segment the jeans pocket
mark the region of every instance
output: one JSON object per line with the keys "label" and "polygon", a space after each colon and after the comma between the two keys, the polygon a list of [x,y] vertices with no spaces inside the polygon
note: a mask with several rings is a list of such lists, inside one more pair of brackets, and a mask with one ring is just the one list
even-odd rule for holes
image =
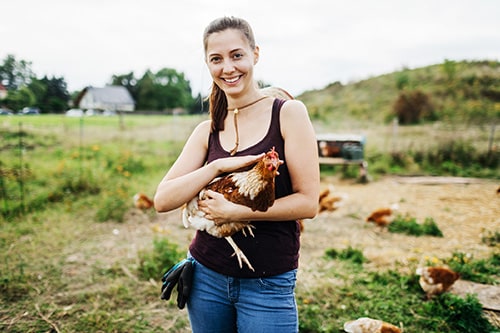
{"label": "jeans pocket", "polygon": [[259,284],[262,289],[275,292],[275,293],[286,294],[292,293],[295,289],[296,279],[297,270],[294,270],[278,275],[258,279]]}

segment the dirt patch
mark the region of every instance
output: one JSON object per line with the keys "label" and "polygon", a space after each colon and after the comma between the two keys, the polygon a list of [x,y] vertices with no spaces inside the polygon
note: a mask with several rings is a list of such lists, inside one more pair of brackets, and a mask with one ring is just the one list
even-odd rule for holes
{"label": "dirt patch", "polygon": [[[313,219],[305,221],[305,229],[301,237],[302,244],[298,280],[298,287],[305,288],[313,287],[315,279],[325,279],[316,273],[319,268],[325,266],[324,253],[329,248],[342,249],[350,246],[361,250],[369,262],[365,264],[365,268],[376,270],[398,269],[404,273],[413,274],[411,267],[431,259],[447,259],[455,252],[466,253],[477,259],[487,257],[496,249],[482,242],[482,236],[487,232],[500,232],[500,194],[496,193],[499,185],[497,181],[457,179],[425,179],[388,177],[383,179],[363,184],[331,178],[323,179],[322,187],[333,186],[333,193],[344,197],[341,206],[335,211],[322,213]],[[153,237],[165,237],[187,249],[195,231],[183,228],[179,210],[161,214],[157,214],[151,211],[143,212],[133,208],[127,214],[125,223],[108,223],[100,225],[99,236],[99,248],[87,257],[67,256],[70,265],[82,260],[93,262],[97,261],[106,262],[106,258],[127,258],[137,261],[137,252],[143,249],[151,249]],[[375,209],[389,206],[396,202],[399,206],[398,213],[416,218],[419,223],[429,217],[433,219],[444,234],[442,238],[426,236],[422,237],[409,236],[382,231],[373,224],[364,220]],[[163,304],[158,301],[153,305],[159,309],[163,309]],[[150,281],[157,289],[160,281]],[[159,310],[158,320],[162,320],[163,312]]]}
{"label": "dirt patch", "polygon": [[[468,182],[450,178],[447,183],[441,177],[438,182],[433,182],[428,177],[419,182],[417,178],[405,178],[389,177],[375,182],[360,184],[332,179],[324,181],[323,186],[333,186],[333,192],[346,198],[336,211],[319,214],[315,219],[306,221],[305,231],[302,237],[302,258],[301,262],[304,266],[320,257],[328,247],[342,248],[349,246],[362,249],[364,254],[370,261],[369,266],[385,268],[398,262],[415,261],[420,262],[432,257],[440,258],[449,257],[454,251],[468,253],[477,258],[488,256],[493,249],[480,241],[485,231],[500,231],[500,195],[495,194],[499,183],[487,181],[472,180]],[[415,218],[421,223],[427,218],[432,218],[444,234],[444,238],[409,236],[382,231],[373,224],[365,222],[365,218],[375,209],[392,206],[395,202],[399,206],[397,214],[408,215]]]}
{"label": "dirt patch", "polygon": [[[468,253],[475,258],[481,258],[489,256],[493,249],[482,242],[482,237],[487,232],[500,231],[500,194],[496,193],[499,183],[494,181],[459,178],[410,178],[388,177],[381,180],[363,184],[331,178],[322,180],[322,187],[333,186],[333,193],[344,197],[340,207],[332,212],[323,212],[313,219],[305,221],[305,229],[302,235],[302,243],[300,265],[306,271],[321,263],[326,249],[331,248],[341,249],[350,246],[363,250],[364,255],[369,259],[368,267],[386,269],[398,264],[415,261],[423,262],[431,258],[448,258],[454,252]],[[180,218],[180,211],[176,210],[165,214],[155,214],[132,211],[127,216],[127,224],[114,226],[123,229],[122,234],[128,245],[128,256],[131,247],[140,248],[145,244],[150,244],[151,236],[158,234],[168,238],[186,248],[193,237],[194,231],[183,227]],[[366,222],[365,218],[375,209],[389,206],[395,203],[399,206],[397,214],[408,215],[415,218],[421,223],[427,218],[432,218],[444,234],[442,238],[426,236],[419,237],[390,233]]]}

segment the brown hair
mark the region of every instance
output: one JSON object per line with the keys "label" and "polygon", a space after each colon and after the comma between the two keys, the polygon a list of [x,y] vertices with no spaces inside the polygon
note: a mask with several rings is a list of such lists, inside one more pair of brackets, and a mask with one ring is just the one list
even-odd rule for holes
{"label": "brown hair", "polygon": [[[203,39],[205,54],[207,50],[208,37],[213,33],[220,32],[229,29],[234,29],[240,31],[247,39],[251,48],[255,49],[256,45],[253,32],[248,22],[243,19],[234,17],[222,17],[211,22],[206,28],[203,35]],[[224,129],[224,121],[227,115],[227,101],[225,93],[213,82],[211,92],[209,98],[209,112],[212,122],[211,127],[211,131],[219,131]]]}

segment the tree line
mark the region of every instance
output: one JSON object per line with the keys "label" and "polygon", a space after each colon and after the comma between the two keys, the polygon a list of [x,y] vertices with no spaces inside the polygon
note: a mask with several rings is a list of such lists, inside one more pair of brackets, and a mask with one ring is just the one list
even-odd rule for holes
{"label": "tree line", "polygon": [[[0,82],[7,90],[7,96],[0,101],[0,107],[16,111],[26,107],[38,107],[42,113],[62,113],[72,106],[72,103],[80,91],[68,92],[67,84],[64,77],[46,76],[40,78],[32,71],[32,62],[21,59],[16,59],[15,55],[10,54],[5,57],[0,65]],[[112,75],[108,84],[124,86],[130,93],[136,103],[136,110],[153,111],[164,111],[181,108],[190,113],[200,112],[200,106],[202,99],[200,93],[195,99],[192,95],[192,91],[189,80],[185,78],[184,74],[170,68],[163,68],[154,73],[148,69],[141,77],[136,77],[134,72]]]}

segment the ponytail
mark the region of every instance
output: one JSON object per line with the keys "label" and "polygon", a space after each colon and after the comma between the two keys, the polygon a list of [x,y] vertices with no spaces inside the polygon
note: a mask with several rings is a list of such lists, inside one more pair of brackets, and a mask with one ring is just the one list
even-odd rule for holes
{"label": "ponytail", "polygon": [[214,82],[212,86],[211,92],[209,98],[209,112],[211,119],[211,132],[221,131],[224,130],[224,121],[226,117],[228,112],[227,107],[228,106],[227,99],[223,90],[218,87]]}

